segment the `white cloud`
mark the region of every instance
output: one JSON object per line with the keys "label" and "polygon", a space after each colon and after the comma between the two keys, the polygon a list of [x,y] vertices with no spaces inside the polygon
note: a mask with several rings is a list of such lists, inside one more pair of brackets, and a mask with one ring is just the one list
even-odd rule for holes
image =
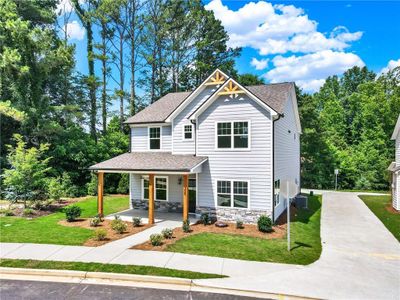
{"label": "white cloud", "polygon": [[329,49],[336,50],[342,50],[350,46],[348,42],[355,41],[361,38],[362,32],[351,33],[343,26],[337,27],[331,32],[329,37],[322,33],[317,31],[317,22],[309,19],[302,9],[291,5],[273,5],[265,1],[253,2],[248,3],[236,11],[231,10],[226,6],[222,4],[221,0],[213,0],[204,7],[213,11],[217,19],[221,20],[230,37],[229,45],[233,47],[251,47],[259,51],[260,55],[277,54],[282,54],[289,51],[293,52],[310,53]]}
{"label": "white cloud", "polygon": [[[72,12],[74,9],[73,4],[72,6],[71,0],[60,0],[59,4],[57,6],[56,11],[58,15],[61,15]],[[81,4],[84,4],[86,0],[79,0],[80,5]]]}
{"label": "white cloud", "polygon": [[389,61],[387,66],[381,69],[381,72],[380,70],[379,75],[383,74],[384,73],[388,73],[389,71],[394,69],[395,68],[400,66],[400,59],[396,60],[391,60]]}
{"label": "white cloud", "polygon": [[258,59],[253,57],[250,63],[256,70],[261,70],[265,69],[268,65],[269,59],[264,59],[258,60]]}
{"label": "white cloud", "polygon": [[326,50],[318,52],[299,56],[292,55],[288,57],[276,56],[272,61],[274,68],[265,74],[265,78],[272,82],[294,81],[305,90],[312,92],[317,90],[324,82],[325,78],[331,75],[339,75],[348,69],[354,66],[364,66],[364,62],[355,54],[351,53],[337,52],[330,50]]}
{"label": "white cloud", "polygon": [[75,20],[71,22],[66,24],[65,27],[67,34],[68,38],[71,39],[81,40],[84,38],[85,34],[85,29]]}

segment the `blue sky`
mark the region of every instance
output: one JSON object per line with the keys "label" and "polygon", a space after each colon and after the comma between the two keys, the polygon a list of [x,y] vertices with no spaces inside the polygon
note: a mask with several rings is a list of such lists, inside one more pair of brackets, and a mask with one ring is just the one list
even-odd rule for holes
{"label": "blue sky", "polygon": [[[355,65],[367,67],[379,73],[384,68],[400,65],[400,2],[395,1],[262,1],[206,0],[205,4],[207,9],[212,10],[225,27],[230,37],[230,45],[243,47],[242,53],[235,63],[240,73],[247,72],[257,74],[265,78],[267,82],[296,81],[305,91],[314,92],[323,84],[324,78],[330,75],[339,75],[345,70]],[[74,15],[69,21],[70,42],[77,44],[77,69],[84,74],[87,70],[86,63],[85,33]]]}

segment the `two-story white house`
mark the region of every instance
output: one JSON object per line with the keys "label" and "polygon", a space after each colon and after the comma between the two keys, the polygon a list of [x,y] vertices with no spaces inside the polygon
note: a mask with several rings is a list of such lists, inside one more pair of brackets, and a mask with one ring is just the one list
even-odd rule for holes
{"label": "two-story white house", "polygon": [[394,131],[391,138],[393,140],[395,140],[395,161],[391,163],[388,169],[391,173],[392,177],[392,182],[391,186],[392,194],[392,205],[394,209],[399,210],[400,210],[400,115],[399,115]]}
{"label": "two-story white house", "polygon": [[158,211],[183,212],[183,219],[187,219],[189,213],[209,212],[221,220],[230,221],[242,220],[247,223],[255,223],[259,216],[265,214],[276,220],[285,209],[286,203],[280,193],[280,182],[286,179],[296,183],[300,193],[300,140],[301,128],[294,84],[288,83],[243,86],[219,70],[215,70],[202,84],[193,91],[168,94],[124,122],[131,127],[130,152],[89,167],[99,174],[99,213],[102,213],[103,172],[126,172],[130,174],[130,200],[132,208],[148,209],[149,223],[153,223]]}

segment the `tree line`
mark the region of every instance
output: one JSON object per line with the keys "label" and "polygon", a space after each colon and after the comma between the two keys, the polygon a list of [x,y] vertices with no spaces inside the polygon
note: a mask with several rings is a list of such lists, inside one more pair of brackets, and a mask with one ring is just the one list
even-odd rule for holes
{"label": "tree line", "polygon": [[[199,84],[217,67],[230,74],[244,85],[264,83],[263,79],[251,74],[239,74],[235,68],[235,58],[239,56],[241,49],[226,46],[229,38],[221,23],[214,17],[213,12],[205,10],[200,0],[89,0],[85,1],[71,0],[75,12],[86,32],[86,51],[87,75],[76,71],[76,46],[68,42],[67,31],[64,24],[69,22],[71,14],[67,12],[57,14],[58,0],[0,0],[0,105],[1,197],[21,198],[44,197],[49,193],[77,196],[95,192],[96,180],[86,168],[91,165],[128,151],[129,140],[128,129],[121,124],[125,118],[136,113],[169,92],[192,90]],[[310,95],[298,90],[298,95],[303,132],[302,139],[302,186],[327,188],[332,186],[334,168],[341,168],[340,183],[343,188],[388,189],[385,166],[393,158],[392,143],[388,140],[399,110],[399,73],[393,72],[379,76],[366,69],[353,68],[340,77],[330,77],[317,94]],[[107,174],[106,192],[127,192],[129,178],[116,174]],[[111,106],[117,101],[119,105],[118,113],[114,113]],[[57,184],[65,188],[62,192],[54,191]]]}

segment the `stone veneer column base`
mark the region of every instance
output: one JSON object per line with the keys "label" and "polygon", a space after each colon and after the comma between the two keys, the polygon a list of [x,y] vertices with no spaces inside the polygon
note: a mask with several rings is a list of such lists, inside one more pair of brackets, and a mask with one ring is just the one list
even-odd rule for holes
{"label": "stone veneer column base", "polygon": [[[159,201],[155,200],[155,210],[161,212],[172,212],[181,213],[183,210],[182,205],[183,204],[179,202]],[[148,210],[148,200],[131,199],[132,208],[135,209],[139,209]]]}
{"label": "stone veneer column base", "polygon": [[266,215],[270,217],[272,216],[272,212],[265,210],[251,210],[231,208],[225,208],[217,207],[219,208],[209,207],[196,207],[196,213],[200,214],[205,213],[209,213],[212,218],[222,221],[231,222],[235,222],[238,220],[240,220],[247,224],[256,224],[258,219],[262,215]]}

